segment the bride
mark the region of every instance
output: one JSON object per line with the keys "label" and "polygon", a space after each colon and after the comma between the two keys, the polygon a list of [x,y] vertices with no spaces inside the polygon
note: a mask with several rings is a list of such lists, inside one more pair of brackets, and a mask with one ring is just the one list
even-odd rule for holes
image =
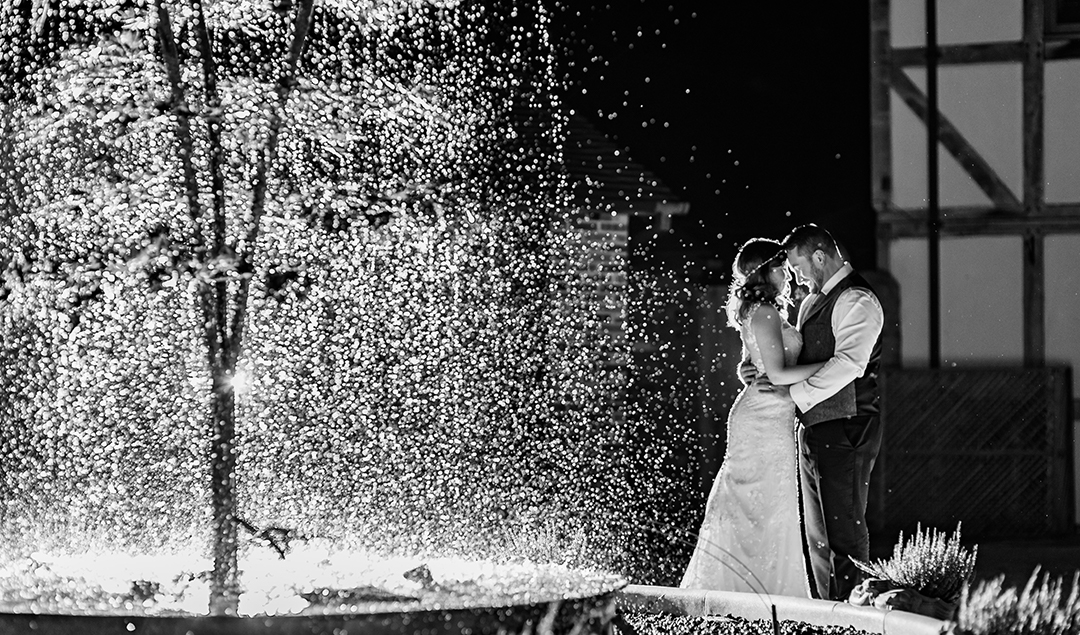
{"label": "bride", "polygon": [[[799,513],[794,404],[789,397],[773,392],[760,392],[750,384],[738,395],[728,415],[726,455],[711,491],[695,549],[680,587],[809,597],[809,586],[804,564]],[[779,242],[760,238],[748,240],[738,251],[733,268],[734,277],[727,304],[728,323],[739,331],[746,358],[775,385],[787,385],[806,379],[824,364],[795,365],[803,341],[799,332],[786,321],[791,277],[786,265],[786,253]]]}

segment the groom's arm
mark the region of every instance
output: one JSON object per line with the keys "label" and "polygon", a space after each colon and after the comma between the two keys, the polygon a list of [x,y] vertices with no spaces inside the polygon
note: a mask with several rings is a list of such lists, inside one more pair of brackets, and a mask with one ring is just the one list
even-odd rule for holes
{"label": "groom's arm", "polygon": [[882,330],[884,319],[880,303],[872,293],[863,289],[853,288],[842,292],[833,308],[832,327],[835,339],[834,354],[819,371],[806,380],[791,385],[790,395],[797,406],[804,412],[839,392],[845,386],[864,374],[876,341]]}

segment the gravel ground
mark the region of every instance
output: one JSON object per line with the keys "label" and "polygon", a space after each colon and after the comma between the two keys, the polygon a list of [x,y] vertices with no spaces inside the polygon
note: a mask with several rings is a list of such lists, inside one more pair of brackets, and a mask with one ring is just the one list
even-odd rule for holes
{"label": "gravel ground", "polygon": [[[626,624],[617,623],[618,630],[621,635],[773,635],[773,628],[771,622],[764,620],[749,620],[737,617],[711,616],[700,617],[628,613],[623,615]],[[801,622],[781,620],[779,624],[781,635],[867,635],[867,632],[851,627],[829,626],[818,626]]]}

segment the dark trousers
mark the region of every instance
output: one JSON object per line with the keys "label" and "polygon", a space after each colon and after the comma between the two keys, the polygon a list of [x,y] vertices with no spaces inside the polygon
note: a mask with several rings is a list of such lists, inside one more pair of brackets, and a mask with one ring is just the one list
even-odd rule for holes
{"label": "dark trousers", "polygon": [[878,416],[857,416],[850,418],[820,422],[810,427],[800,426],[800,454],[803,518],[812,595],[820,599],[845,600],[862,577],[849,557],[854,557],[866,562],[869,558],[869,535],[865,517],[870,476],[881,445],[881,426]]}

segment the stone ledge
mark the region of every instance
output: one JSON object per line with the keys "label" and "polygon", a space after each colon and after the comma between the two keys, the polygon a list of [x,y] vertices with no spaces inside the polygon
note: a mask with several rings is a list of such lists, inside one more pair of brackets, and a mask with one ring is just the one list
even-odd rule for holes
{"label": "stone ledge", "polygon": [[713,615],[731,615],[747,619],[771,619],[771,606],[775,605],[778,619],[800,621],[819,626],[849,626],[877,635],[939,635],[947,628],[948,622],[901,611],[886,611],[870,607],[859,607],[840,602],[781,596],[771,598],[749,593],[713,591],[642,585],[629,585],[615,595],[619,610],[636,612],[694,616]]}

